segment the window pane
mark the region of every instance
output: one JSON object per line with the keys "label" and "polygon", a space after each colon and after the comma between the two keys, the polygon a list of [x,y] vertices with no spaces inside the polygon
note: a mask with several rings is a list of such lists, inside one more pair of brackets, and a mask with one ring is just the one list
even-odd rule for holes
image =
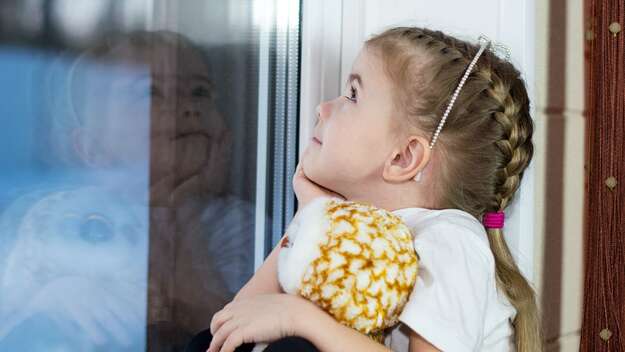
{"label": "window pane", "polygon": [[[0,5],[0,94],[5,98],[1,106],[0,173],[0,350],[55,351],[179,351],[194,334],[208,327],[213,314],[222,308],[251,277],[290,219],[294,202],[289,181],[295,167],[299,33],[282,30],[273,12],[260,22],[258,1],[223,1],[5,0]],[[298,9],[295,14],[288,28],[298,28]],[[299,9],[297,0],[288,6]]]}

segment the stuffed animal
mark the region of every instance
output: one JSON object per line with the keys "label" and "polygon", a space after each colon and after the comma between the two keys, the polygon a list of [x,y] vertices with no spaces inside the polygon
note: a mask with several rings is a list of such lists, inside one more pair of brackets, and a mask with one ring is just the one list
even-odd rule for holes
{"label": "stuffed animal", "polygon": [[[330,314],[339,322],[358,331],[383,344],[387,329],[396,325],[400,314],[408,299],[416,280],[419,260],[412,243],[413,238],[409,229],[396,214],[370,205],[327,196],[314,199],[299,211],[289,225],[282,240],[278,260],[278,278],[284,292],[305,297]],[[267,344],[256,344],[254,352],[263,350]]]}

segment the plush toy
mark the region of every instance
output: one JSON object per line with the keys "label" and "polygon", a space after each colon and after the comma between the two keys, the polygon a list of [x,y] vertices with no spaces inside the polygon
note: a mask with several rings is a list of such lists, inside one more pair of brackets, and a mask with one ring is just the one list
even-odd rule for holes
{"label": "plush toy", "polygon": [[[413,238],[410,231],[397,215],[371,205],[324,196],[316,198],[298,212],[287,228],[285,236],[282,240],[278,260],[278,278],[284,292],[305,297],[329,313],[339,322],[358,331],[383,344],[387,329],[398,324],[398,318],[409,297],[417,277],[419,260],[412,243]],[[267,344],[256,344],[254,352],[263,350]]]}

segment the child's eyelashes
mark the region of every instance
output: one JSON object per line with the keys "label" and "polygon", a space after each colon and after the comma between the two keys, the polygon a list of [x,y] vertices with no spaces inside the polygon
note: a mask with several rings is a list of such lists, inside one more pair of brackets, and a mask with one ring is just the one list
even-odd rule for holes
{"label": "child's eyelashes", "polygon": [[161,98],[163,97],[163,93],[161,89],[156,85],[155,84],[151,84],[149,88],[149,92],[150,96],[155,97]]}
{"label": "child's eyelashes", "polygon": [[[193,98],[202,99],[212,99],[212,93],[210,89],[206,87],[201,85],[189,87],[179,87],[178,96],[184,95],[188,95]],[[170,87],[161,87],[155,84],[150,84],[148,91],[149,95],[153,98],[165,98],[166,94],[165,89],[171,90]],[[168,92],[168,96],[172,94],[172,92]]]}
{"label": "child's eyelashes", "polygon": [[347,95],[345,96],[344,97],[353,102],[357,102],[357,97],[356,93],[357,93],[356,89],[352,86],[350,86],[350,94],[348,97]]}
{"label": "child's eyelashes", "polygon": [[203,98],[210,98],[211,96],[211,91],[207,88],[203,86],[197,86],[192,90],[192,94],[194,97]]}

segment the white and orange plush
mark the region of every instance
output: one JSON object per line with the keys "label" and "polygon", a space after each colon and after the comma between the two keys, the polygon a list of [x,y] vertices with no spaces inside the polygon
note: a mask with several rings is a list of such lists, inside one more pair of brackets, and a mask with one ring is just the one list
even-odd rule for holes
{"label": "white and orange plush", "polygon": [[[286,235],[282,241],[278,261],[278,277],[284,292],[305,297],[329,313],[339,322],[383,343],[386,329],[398,324],[398,318],[413,288],[418,272],[418,256],[414,250],[411,232],[398,216],[386,210],[362,203],[347,201],[332,197],[317,197],[298,212],[287,228]],[[257,344],[255,351],[262,351],[267,344]]]}

